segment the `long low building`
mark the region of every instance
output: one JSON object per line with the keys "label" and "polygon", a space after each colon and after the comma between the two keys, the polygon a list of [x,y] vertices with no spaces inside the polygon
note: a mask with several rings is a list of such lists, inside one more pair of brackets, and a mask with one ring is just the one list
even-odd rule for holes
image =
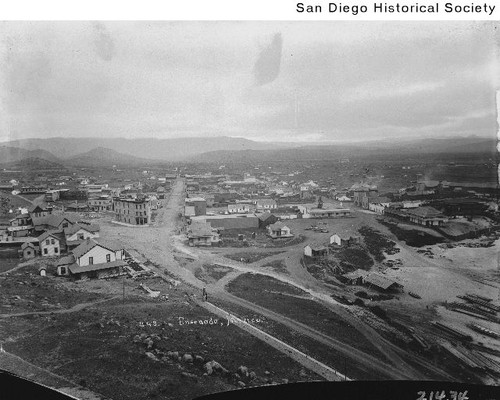
{"label": "long low building", "polygon": [[211,216],[207,215],[197,216],[190,217],[192,221],[209,223],[214,228],[221,228],[226,230],[235,229],[250,229],[259,227],[259,219],[255,215],[239,214],[233,214],[231,215],[219,215]]}
{"label": "long low building", "polygon": [[309,212],[311,218],[335,218],[348,217],[352,216],[351,210],[346,208],[332,208],[330,209],[311,209]]}

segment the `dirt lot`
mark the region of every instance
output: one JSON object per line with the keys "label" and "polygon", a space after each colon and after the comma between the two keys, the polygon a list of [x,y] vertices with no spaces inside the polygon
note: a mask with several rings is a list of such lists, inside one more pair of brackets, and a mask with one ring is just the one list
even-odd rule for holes
{"label": "dirt lot", "polygon": [[244,260],[244,262],[251,263],[256,262],[273,255],[282,253],[284,252],[266,252],[268,253],[261,252],[257,253],[248,251],[250,252],[241,252],[229,254],[225,254],[224,257],[231,259],[235,261],[240,261]]}
{"label": "dirt lot", "polygon": [[[276,248],[287,247],[302,243],[306,238],[302,235],[295,235],[295,237],[287,239],[273,239],[268,236],[266,230],[254,228],[256,229],[231,230],[223,231],[221,236],[222,240],[220,247],[232,247],[243,248],[247,247],[260,248]],[[244,235],[241,241],[238,235]]]}

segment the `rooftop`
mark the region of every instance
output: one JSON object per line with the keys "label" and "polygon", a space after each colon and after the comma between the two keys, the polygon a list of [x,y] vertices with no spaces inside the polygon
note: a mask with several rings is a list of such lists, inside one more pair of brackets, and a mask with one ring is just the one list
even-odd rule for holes
{"label": "rooftop", "polygon": [[69,269],[72,274],[76,274],[86,272],[93,271],[110,269],[115,267],[126,266],[127,264],[126,262],[121,260],[111,262],[107,263],[94,264],[86,266],[78,266],[76,263],[69,266]]}

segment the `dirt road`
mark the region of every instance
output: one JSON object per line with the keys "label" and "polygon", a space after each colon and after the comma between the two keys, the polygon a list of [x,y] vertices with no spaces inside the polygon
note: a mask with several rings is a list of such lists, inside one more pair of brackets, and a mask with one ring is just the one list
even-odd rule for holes
{"label": "dirt road", "polygon": [[[298,362],[305,367],[329,381],[337,381],[350,380],[349,378],[337,371],[289,345],[269,334],[242,320],[236,317],[232,316],[230,321],[242,329],[256,337]],[[214,314],[225,319],[228,315],[228,312],[208,302],[196,302],[202,307]]]}
{"label": "dirt road", "polygon": [[[118,239],[128,247],[133,248],[160,267],[154,267],[155,272],[167,278],[173,274],[184,282],[198,289],[205,287],[213,295],[260,313],[308,337],[337,350],[361,364],[375,370],[392,379],[418,379],[423,376],[409,366],[380,340],[376,341],[376,346],[383,351],[388,350],[388,357],[394,365],[392,366],[376,358],[295,321],[229,294],[225,290],[225,285],[241,273],[251,272],[269,276],[304,290],[318,301],[338,307],[338,303],[330,297],[328,289],[311,276],[300,264],[299,260],[303,247],[303,243],[286,249],[286,254],[274,254],[251,265],[227,259],[218,250],[214,252],[186,247],[179,241],[180,221],[180,214],[184,200],[184,181],[178,178],[173,187],[170,196],[164,207],[158,214],[154,225],[146,229],[137,229],[109,224],[102,227],[103,237]],[[176,260],[175,255],[180,256],[187,255],[196,260],[194,265],[215,264],[232,268],[235,272],[230,274],[218,282],[208,285],[194,276],[193,269],[185,268]],[[263,270],[261,266],[269,262],[280,258],[285,260],[290,276],[267,270]],[[362,323],[358,320],[356,325],[367,338],[372,332],[362,327]],[[269,251],[269,249],[251,249],[255,251]],[[307,363],[305,367],[309,368],[311,364]]]}
{"label": "dirt road", "polygon": [[77,312],[89,307],[109,301],[121,297],[119,296],[115,296],[110,298],[99,300],[93,302],[83,303],[78,304],[68,309],[63,309],[47,311],[30,312],[18,313],[4,314],[0,314],[0,318],[18,317],[38,315],[64,314],[70,313]]}

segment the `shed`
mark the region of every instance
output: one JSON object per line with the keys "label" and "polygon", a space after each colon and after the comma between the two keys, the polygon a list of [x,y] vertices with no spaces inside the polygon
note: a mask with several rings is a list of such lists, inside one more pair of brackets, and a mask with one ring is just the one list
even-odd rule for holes
{"label": "shed", "polygon": [[363,282],[368,286],[373,287],[379,290],[384,291],[389,291],[401,289],[404,286],[379,274],[374,272],[375,273],[371,273],[364,277]]}

